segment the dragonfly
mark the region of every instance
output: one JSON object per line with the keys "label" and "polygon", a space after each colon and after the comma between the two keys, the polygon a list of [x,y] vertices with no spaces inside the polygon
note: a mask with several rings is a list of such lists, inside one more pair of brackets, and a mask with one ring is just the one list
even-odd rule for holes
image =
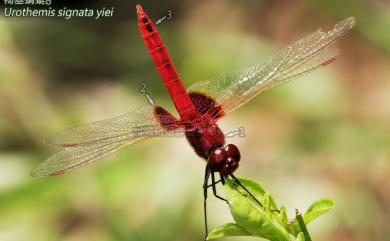
{"label": "dragonfly", "polygon": [[[214,197],[227,201],[216,192],[216,184],[220,181],[223,185],[226,178],[233,178],[240,185],[254,198],[233,174],[237,170],[241,157],[240,151],[235,144],[225,144],[225,136],[217,124],[220,119],[245,104],[261,92],[279,84],[292,80],[332,63],[338,56],[340,51],[335,47],[335,43],[352,29],[356,21],[352,16],[339,22],[329,31],[318,30],[306,36],[279,50],[271,56],[243,71],[221,76],[214,79],[198,82],[186,89],[183,85],[161,36],[153,23],[142,7],[138,4],[136,8],[138,23],[141,35],[148,51],[160,75],[174,105],[179,115],[178,118],[161,106],[147,105],[115,118],[95,122],[66,130],[53,135],[45,139],[46,143],[63,148],[43,162],[31,173],[33,177],[41,177],[56,176],[78,168],[114,153],[123,148],[152,137],[172,134],[183,133],[197,155],[206,161],[203,189],[206,235],[207,231],[206,202],[208,190],[211,186]],[[219,174],[220,180],[216,181],[215,174]],[[211,176],[211,185],[208,183]]]}

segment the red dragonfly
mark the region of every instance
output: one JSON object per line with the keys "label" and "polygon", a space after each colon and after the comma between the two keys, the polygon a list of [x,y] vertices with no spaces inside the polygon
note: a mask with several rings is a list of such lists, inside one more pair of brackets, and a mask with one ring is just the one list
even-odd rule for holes
{"label": "red dragonfly", "polygon": [[[197,83],[190,87],[187,92],[182,83],[159,33],[151,20],[138,4],[136,7],[140,32],[151,57],[157,68],[180,117],[177,118],[162,107],[149,105],[115,118],[96,122],[66,130],[47,138],[46,142],[53,145],[62,147],[63,150],[51,156],[32,172],[32,176],[37,177],[56,176],[77,168],[113,153],[122,148],[153,136],[159,136],[182,131],[198,156],[206,160],[204,187],[204,204],[206,203],[207,189],[212,187],[214,196],[226,201],[216,193],[214,173],[219,173],[223,184],[225,177],[231,177],[239,182],[232,174],[238,168],[240,157],[239,149],[233,144],[225,145],[224,135],[217,124],[218,120],[244,104],[261,92],[275,85],[294,79],[331,63],[338,57],[339,50],[333,46],[340,38],[349,32],[354,25],[356,19],[349,17],[336,24],[333,29],[327,32],[318,30],[300,39],[245,71],[212,80]],[[208,185],[208,180],[211,175],[212,185]]]}

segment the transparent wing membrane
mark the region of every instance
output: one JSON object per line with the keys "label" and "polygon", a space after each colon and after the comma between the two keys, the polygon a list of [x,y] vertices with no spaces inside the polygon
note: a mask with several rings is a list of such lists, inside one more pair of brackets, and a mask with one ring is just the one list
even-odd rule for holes
{"label": "transparent wing membrane", "polygon": [[298,66],[293,70],[285,74],[282,73],[283,78],[280,79],[280,82],[284,82],[293,79],[297,78],[313,71],[321,67],[331,63],[337,58],[340,52],[340,50],[334,47],[332,47],[320,53],[299,66]]}
{"label": "transparent wing membrane", "polygon": [[147,106],[118,117],[92,123],[69,129],[53,135],[44,141],[53,145],[64,147],[64,149],[48,158],[45,162],[41,163],[31,174],[35,177],[42,177],[58,175],[89,163],[115,152],[121,148],[135,143],[153,136],[169,135],[170,132],[176,132],[180,131],[181,126],[173,126],[163,128],[157,120],[166,118],[161,114],[154,113],[154,107]]}
{"label": "transparent wing membrane", "polygon": [[57,146],[68,147],[91,145],[96,144],[130,140],[134,138],[139,138],[142,134],[146,137],[155,135],[164,134],[165,130],[157,120],[156,115],[154,112],[154,107],[150,106],[146,106],[136,110],[115,118],[95,122],[68,129],[53,135],[45,139],[46,143]]}
{"label": "transparent wing membrane", "polygon": [[51,156],[47,160],[40,164],[37,168],[32,171],[31,175],[34,177],[43,177],[59,175],[87,164],[104,157],[110,154],[115,152],[122,147],[129,145],[136,142],[135,138],[134,140],[127,143],[122,142],[118,142],[101,144],[97,144],[86,146],[67,147],[63,150]]}
{"label": "transparent wing membrane", "polygon": [[300,39],[288,46],[279,50],[272,56],[242,72],[238,72],[227,76],[220,76],[215,79],[197,83],[189,88],[189,91],[206,93],[215,99],[217,103],[221,105],[225,114],[229,113],[250,100],[261,92],[271,87],[285,82],[301,76],[330,63],[337,58],[339,51],[333,46],[335,42],[351,30],[355,22],[355,18],[351,17],[337,23],[332,30],[325,32],[320,29]]}

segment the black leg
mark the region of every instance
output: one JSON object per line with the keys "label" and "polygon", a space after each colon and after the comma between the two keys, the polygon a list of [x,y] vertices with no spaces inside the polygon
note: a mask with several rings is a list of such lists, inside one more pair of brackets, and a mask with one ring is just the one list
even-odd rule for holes
{"label": "black leg", "polygon": [[222,183],[222,185],[225,185],[225,178],[220,172],[220,180]]}
{"label": "black leg", "polygon": [[272,212],[276,212],[276,213],[280,214],[280,210],[274,209],[270,210]]}
{"label": "black leg", "polygon": [[263,206],[260,201],[257,200],[251,192],[249,192],[249,191],[233,174],[231,174],[229,175],[233,178],[237,185],[238,185],[246,191],[262,208]]}
{"label": "black leg", "polygon": [[[221,180],[217,180],[219,181],[215,182],[215,185],[223,181]],[[210,188],[208,187],[212,187],[213,184],[209,184],[207,187]]]}
{"label": "black leg", "polygon": [[221,197],[217,194],[216,185],[214,172],[211,173],[212,183],[212,187],[213,193],[215,197],[226,202],[227,202],[227,200]]}
{"label": "black leg", "polygon": [[204,195],[204,215],[205,233],[206,234],[205,239],[206,239],[208,235],[207,215],[207,205],[206,207],[207,201],[207,197],[208,181],[210,174],[210,170],[208,166],[206,166],[205,170],[205,174],[203,187]]}

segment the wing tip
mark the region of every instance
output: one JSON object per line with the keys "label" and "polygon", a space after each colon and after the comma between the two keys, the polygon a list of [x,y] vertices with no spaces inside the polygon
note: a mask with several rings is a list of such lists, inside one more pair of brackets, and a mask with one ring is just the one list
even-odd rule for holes
{"label": "wing tip", "polygon": [[42,167],[41,169],[39,165],[37,168],[33,169],[30,173],[31,177],[36,178],[44,178],[52,176],[57,176],[62,174],[66,172],[65,170],[61,170],[53,172],[49,172],[51,173],[42,170]]}
{"label": "wing tip", "polygon": [[48,176],[48,175],[42,172],[39,167],[38,167],[34,169],[30,172],[30,176],[34,178],[44,178]]}
{"label": "wing tip", "polygon": [[348,17],[342,20],[335,25],[335,29],[344,28],[346,28],[348,30],[352,29],[355,26],[356,22],[356,18],[353,16],[349,16],[351,17]]}
{"label": "wing tip", "polygon": [[351,17],[348,17],[344,20],[350,23],[348,24],[353,27],[354,26],[356,22],[356,18],[353,16],[349,16]]}
{"label": "wing tip", "polygon": [[42,162],[30,172],[30,175],[34,178],[45,178],[51,176],[56,176],[65,173],[66,171],[65,169],[61,169],[51,168],[45,163],[47,162]]}

